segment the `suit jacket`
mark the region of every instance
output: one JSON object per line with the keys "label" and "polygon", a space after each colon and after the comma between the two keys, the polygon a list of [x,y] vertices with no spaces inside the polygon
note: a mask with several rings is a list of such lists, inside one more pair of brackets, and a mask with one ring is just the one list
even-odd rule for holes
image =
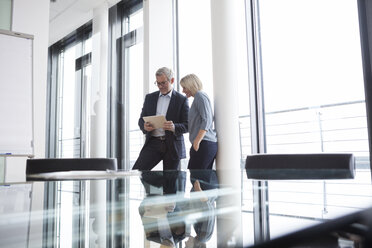
{"label": "suit jacket", "polygon": [[[183,133],[188,132],[188,118],[189,108],[188,99],[184,96],[175,90],[173,90],[166,116],[166,121],[173,121],[175,128],[175,132],[165,131],[165,141],[167,145],[168,149],[171,153],[174,159],[181,159],[186,157],[185,147]],[[144,146],[146,146],[148,142],[151,137],[151,132],[147,132],[144,128],[144,121],[142,117],[156,115],[157,103],[160,92],[158,91],[146,95],[142,110],[141,115],[139,119],[138,124],[143,133],[146,134],[146,140]]]}

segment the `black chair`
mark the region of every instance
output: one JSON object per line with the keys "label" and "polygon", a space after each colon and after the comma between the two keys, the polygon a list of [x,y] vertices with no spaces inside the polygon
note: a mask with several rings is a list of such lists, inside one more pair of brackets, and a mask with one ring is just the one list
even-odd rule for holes
{"label": "black chair", "polygon": [[369,209],[359,211],[355,213],[349,214],[308,228],[264,242],[251,246],[253,248],[277,248],[284,247],[288,248],[291,247],[302,248],[339,247],[338,242],[339,239],[348,240],[354,242],[355,246],[352,247],[372,247],[372,208],[367,208]]}
{"label": "black chair", "polygon": [[26,165],[26,180],[33,180],[44,179],[42,176],[43,173],[61,172],[76,171],[98,171],[117,170],[117,162],[116,158],[62,158],[58,159],[28,159]]}
{"label": "black chair", "polygon": [[286,180],[289,179],[341,179],[354,178],[354,159],[353,154],[325,153],[319,153],[315,154],[260,154],[247,156],[245,168],[248,178],[265,180],[276,179]]}

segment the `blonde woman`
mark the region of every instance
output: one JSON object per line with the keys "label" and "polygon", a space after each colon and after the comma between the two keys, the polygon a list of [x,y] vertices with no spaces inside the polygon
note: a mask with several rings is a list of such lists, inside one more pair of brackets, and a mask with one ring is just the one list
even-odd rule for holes
{"label": "blonde woman", "polygon": [[189,138],[192,145],[190,152],[190,158],[188,166],[188,169],[212,169],[217,152],[217,138],[213,123],[214,118],[211,103],[206,93],[202,91],[203,86],[201,80],[194,74],[189,74],[181,79],[180,83],[183,88],[183,93],[185,93],[187,98],[194,97],[194,100],[190,109],[188,118]]}

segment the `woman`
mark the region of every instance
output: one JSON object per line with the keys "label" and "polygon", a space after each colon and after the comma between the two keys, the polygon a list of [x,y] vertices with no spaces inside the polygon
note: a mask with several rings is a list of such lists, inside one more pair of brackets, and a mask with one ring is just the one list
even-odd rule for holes
{"label": "woman", "polygon": [[188,169],[212,169],[213,163],[217,153],[217,137],[213,125],[213,119],[214,119],[210,101],[206,93],[202,91],[202,83],[198,77],[193,74],[189,74],[181,79],[180,83],[183,88],[183,93],[185,93],[188,98],[192,96],[194,100],[190,109],[188,118],[189,138],[192,145],[190,152],[190,158],[188,166]]}

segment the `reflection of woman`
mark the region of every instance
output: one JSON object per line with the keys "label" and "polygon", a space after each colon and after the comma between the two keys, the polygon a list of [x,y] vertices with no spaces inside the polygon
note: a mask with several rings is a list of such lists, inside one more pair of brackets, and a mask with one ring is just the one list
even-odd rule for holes
{"label": "reflection of woman", "polygon": [[217,138],[216,133],[213,127],[213,113],[210,101],[206,93],[202,91],[202,83],[198,77],[192,73],[182,78],[180,82],[184,92],[188,98],[192,96],[194,100],[190,109],[188,118],[189,130],[189,138],[192,144],[190,151],[190,157],[188,169],[212,169],[213,163],[217,153]]}
{"label": "reflection of woman", "polygon": [[[191,201],[190,204],[190,208],[204,215],[196,221],[193,226],[196,234],[196,236],[189,236],[188,240],[184,243],[186,248],[202,248],[206,247],[206,243],[209,241],[212,236],[215,224],[215,210],[214,202],[217,197],[202,197],[197,200]],[[201,192],[203,191],[201,187],[200,183],[197,179],[193,185],[193,191],[197,192]]]}

